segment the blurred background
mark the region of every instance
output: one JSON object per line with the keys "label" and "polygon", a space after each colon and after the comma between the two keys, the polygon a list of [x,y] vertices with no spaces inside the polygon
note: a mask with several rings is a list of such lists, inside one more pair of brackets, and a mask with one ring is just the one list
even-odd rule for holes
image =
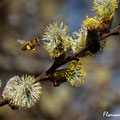
{"label": "blurred background", "polygon": [[[105,48],[103,53],[97,56],[93,57],[87,57],[80,59],[85,66],[87,73],[87,77],[84,85],[78,88],[73,87],[67,83],[61,84],[60,87],[54,88],[52,83],[48,81],[41,83],[43,87],[41,98],[39,103],[34,107],[28,110],[11,110],[10,107],[6,106],[0,108],[0,120],[58,120],[119,120],[120,117],[103,117],[103,112],[108,111],[111,113],[120,113],[120,49],[120,36],[113,36],[106,39],[110,39],[108,40]],[[95,15],[95,11],[92,11],[92,0],[0,0],[0,78],[2,82],[2,86],[0,89],[0,96],[8,79],[16,75],[29,74],[35,75],[36,77],[49,68],[53,61],[49,56],[44,50],[42,46],[38,47],[35,52],[25,51],[27,52],[22,52],[20,43],[17,42],[17,39],[31,40],[32,39],[42,35],[46,26],[50,23],[53,23],[54,21],[63,22],[69,27],[69,34],[80,29],[82,21],[86,18],[86,16],[92,17]],[[116,12],[113,21],[112,28],[119,24],[120,16],[120,5]]]}

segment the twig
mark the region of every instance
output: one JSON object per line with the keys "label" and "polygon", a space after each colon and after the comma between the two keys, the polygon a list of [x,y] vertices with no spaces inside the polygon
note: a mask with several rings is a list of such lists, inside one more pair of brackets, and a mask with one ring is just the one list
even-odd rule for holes
{"label": "twig", "polygon": [[[77,58],[76,57],[81,54],[82,56],[82,53],[86,51],[86,49],[84,48],[80,50],[74,54],[66,58],[63,62],[59,64],[59,63],[54,62],[50,68],[48,70],[38,77],[37,77],[35,82],[36,82],[46,79],[50,79],[48,80],[52,81],[50,76],[54,73],[56,69],[68,62],[72,60],[76,60]],[[54,81],[53,80],[53,82],[54,82]]]}
{"label": "twig", "polygon": [[[35,83],[40,81],[49,80],[52,82],[53,82],[54,86],[56,87],[60,85],[60,83],[52,79],[53,73],[54,73],[56,69],[69,62],[73,60],[77,60],[78,55],[80,57],[84,56],[83,55],[83,53],[89,50],[88,47],[89,49],[89,44],[86,44],[86,46],[70,56],[67,57],[63,62],[59,63],[54,62],[50,68],[45,72],[36,78],[36,79]],[[120,33],[120,25],[118,25],[118,26],[109,32],[107,33],[101,33],[100,41],[101,40],[102,40],[110,36],[115,35],[119,35]],[[0,101],[0,107],[5,105],[8,104],[9,101],[5,99],[4,99]],[[64,82],[63,80],[62,82]]]}
{"label": "twig", "polygon": [[102,40],[110,36],[115,35],[119,35],[120,33],[120,23],[119,25],[109,32],[107,33],[102,33],[101,36],[101,40]]}
{"label": "twig", "polygon": [[6,99],[2,99],[0,102],[0,107],[5,105],[8,104],[8,100]]}
{"label": "twig", "polygon": [[[82,52],[83,53],[85,52],[89,50],[86,48],[88,48],[90,47],[86,46],[85,47],[81,49],[75,53],[70,56],[67,57],[63,62],[59,64],[59,63],[54,62],[50,68],[45,72],[43,74],[36,78],[36,82],[43,80],[49,79],[48,80],[52,81],[50,75],[52,75],[55,71],[56,69],[69,62],[72,60],[75,60],[78,56],[82,56]],[[119,35],[120,33],[120,23],[119,25],[109,32],[107,33],[102,33],[100,39],[101,41],[106,38],[113,35]]]}

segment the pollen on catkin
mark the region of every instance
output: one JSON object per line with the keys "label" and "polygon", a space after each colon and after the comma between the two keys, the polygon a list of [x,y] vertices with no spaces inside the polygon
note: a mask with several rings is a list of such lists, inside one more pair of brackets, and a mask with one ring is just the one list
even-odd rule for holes
{"label": "pollen on catkin", "polygon": [[85,26],[83,24],[81,28],[78,32],[75,32],[73,33],[73,37],[72,42],[73,40],[72,45],[71,47],[73,52],[75,53],[76,52],[85,46],[86,39],[87,35],[87,30]]}
{"label": "pollen on catkin", "polygon": [[2,96],[3,98],[8,100],[9,101],[9,105],[12,107],[15,106],[13,107],[20,108],[31,108],[33,106],[39,101],[41,92],[41,88],[42,88],[39,82],[35,83],[34,84],[35,80],[35,77],[30,75],[23,75],[22,77],[16,76],[15,76],[8,81],[4,89]]}
{"label": "pollen on catkin", "polygon": [[56,58],[58,57],[66,51],[68,47],[69,48],[70,47],[72,42],[71,39],[72,37],[67,34],[68,30],[68,27],[64,25],[63,24],[62,22],[59,26],[57,23],[53,23],[53,26],[51,23],[45,30],[45,34],[43,35],[42,42],[43,40],[45,50],[48,52],[51,57]]}
{"label": "pollen on catkin", "polygon": [[88,17],[87,15],[86,20],[83,21],[83,23],[87,29],[88,30],[92,31],[93,30],[97,30],[101,22],[101,21],[96,19],[96,17],[92,18],[88,18]]}
{"label": "pollen on catkin", "polygon": [[55,72],[54,74],[55,80],[59,81],[60,82],[65,81],[69,82],[72,86],[77,87],[78,87],[85,82],[84,81],[84,80],[86,76],[86,73],[84,67],[81,63],[82,62],[78,61],[73,60],[73,61],[69,63],[69,65],[66,69],[59,71]]}
{"label": "pollen on catkin", "polygon": [[78,61],[73,60],[72,63],[71,61],[66,72],[66,76],[67,82],[68,82],[73,86],[78,87],[85,82],[84,81],[84,80],[86,76],[86,73],[84,67],[81,63],[80,60]]}
{"label": "pollen on catkin", "polygon": [[115,9],[118,8],[118,0],[94,0],[93,3],[94,4],[93,8],[98,11],[97,12],[97,13],[100,18],[100,20],[104,22],[105,21],[113,20],[111,19],[113,18],[115,11]]}

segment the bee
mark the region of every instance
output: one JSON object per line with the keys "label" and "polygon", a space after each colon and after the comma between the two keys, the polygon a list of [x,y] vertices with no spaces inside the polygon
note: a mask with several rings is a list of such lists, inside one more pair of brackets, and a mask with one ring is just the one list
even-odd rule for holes
{"label": "bee", "polygon": [[18,40],[16,41],[22,44],[24,44],[21,49],[23,51],[29,50],[34,51],[35,51],[35,47],[38,46],[39,46],[40,39],[38,38],[33,39],[28,41],[21,40]]}

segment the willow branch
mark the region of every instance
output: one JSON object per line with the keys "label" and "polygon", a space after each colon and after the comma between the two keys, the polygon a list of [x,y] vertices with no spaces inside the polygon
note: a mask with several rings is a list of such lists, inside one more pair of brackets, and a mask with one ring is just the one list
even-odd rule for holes
{"label": "willow branch", "polygon": [[[76,57],[80,56],[78,57],[83,57],[83,53],[89,50],[88,48],[90,48],[89,45],[90,44],[86,44],[84,48],[81,49],[75,53],[69,56],[63,61],[60,63],[56,63],[54,60],[54,62],[50,68],[45,72],[36,78],[36,79],[35,83],[41,81],[49,80],[54,83],[54,86],[58,86],[61,84],[59,83],[58,82],[53,80],[52,78],[53,74],[54,73],[56,69],[69,62],[73,60],[77,60],[78,58]],[[120,25],[118,25],[118,26],[111,30],[110,32],[106,33],[101,33],[101,35],[100,40],[104,40],[104,39],[109,37],[110,36],[115,35],[119,35],[120,33]],[[8,104],[9,101],[5,99],[4,99],[0,101],[0,107],[5,105]],[[89,40],[88,38],[87,40]],[[63,80],[62,82],[64,82]]]}
{"label": "willow branch", "polygon": [[[69,62],[73,60],[76,60],[78,56],[80,57],[81,56],[82,58],[82,53],[86,52],[87,50],[88,52],[88,48],[90,47],[86,46],[85,47],[81,49],[75,53],[70,56],[67,57],[64,61],[60,63],[56,63],[54,60],[54,62],[50,68],[45,72],[43,74],[36,78],[36,82],[44,80],[49,80],[53,82],[55,81],[53,81],[51,80],[51,76],[55,71],[56,69]],[[105,33],[101,33],[101,37],[100,38],[101,41],[104,40],[104,39],[109,37],[110,36],[115,35],[119,35],[120,33],[120,23],[119,25],[110,31],[111,32]],[[54,84],[55,87],[55,82]]]}
{"label": "willow branch", "polygon": [[101,36],[101,40],[102,40],[110,36],[115,35],[120,35],[120,23],[119,25],[110,31],[111,32],[106,33],[102,33]]}

